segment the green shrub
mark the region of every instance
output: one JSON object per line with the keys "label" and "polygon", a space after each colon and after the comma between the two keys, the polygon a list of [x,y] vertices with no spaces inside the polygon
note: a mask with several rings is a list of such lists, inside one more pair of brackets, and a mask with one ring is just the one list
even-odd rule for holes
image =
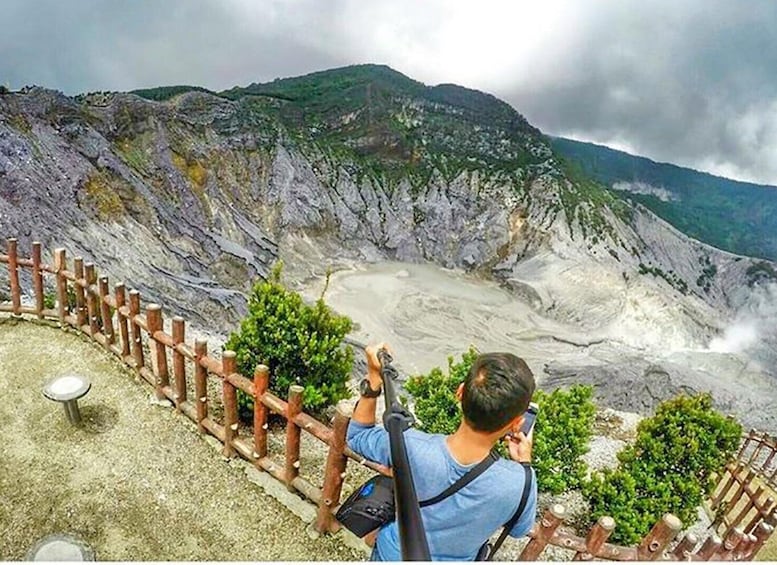
{"label": "green shrub", "polygon": [[[53,309],[57,308],[57,292],[53,290],[44,293],[44,309]],[[73,286],[69,285],[67,288],[67,301],[66,308],[68,312],[73,312],[75,308],[75,304],[76,300],[75,295],[75,290]],[[111,311],[113,314],[113,307]]]}
{"label": "green shrub", "polygon": [[57,296],[55,291],[45,292],[44,296],[43,305],[45,309],[54,309],[56,306]]}
{"label": "green shrub", "polygon": [[[266,364],[270,370],[270,390],[283,399],[287,397],[289,386],[295,384],[303,386],[303,409],[318,415],[328,406],[350,396],[347,385],[353,363],[353,352],[350,346],[342,347],[343,338],[353,329],[349,318],[335,314],[326,306],[322,297],[312,305],[306,305],[299,294],[284,287],[280,282],[281,266],[280,262],[267,280],[256,283],[249,298],[248,313],[238,332],[232,333],[224,348],[235,351],[238,369],[241,374],[251,377],[257,364]],[[242,414],[253,411],[253,399],[239,391],[238,400]]]}
{"label": "green shrub", "polygon": [[404,384],[404,389],[414,397],[414,414],[419,419],[419,428],[429,433],[452,434],[458,427],[461,420],[461,413],[460,406],[455,394],[458,387],[464,380],[476,358],[480,355],[475,348],[471,346],[468,351],[462,354],[461,361],[456,363],[453,356],[448,356],[448,372],[447,376],[439,367],[433,368],[428,375],[418,375],[410,377]]}
{"label": "green shrub", "polygon": [[567,390],[557,389],[548,394],[538,389],[534,396],[534,400],[540,407],[535,426],[532,463],[536,471],[538,486],[542,491],[558,494],[581,486],[587,474],[587,466],[581,457],[588,451],[588,444],[591,438],[596,409],[592,401],[593,391],[592,386],[574,385]]}
{"label": "green shrub", "polygon": [[[539,404],[540,409],[535,425],[532,463],[537,471],[538,488],[544,492],[559,493],[579,486],[586,474],[586,465],[580,458],[586,451],[592,432],[595,408],[591,400],[592,394],[591,387],[576,385],[565,391],[560,389],[548,394],[539,391],[535,392],[534,401]],[[462,383],[479,353],[471,347],[463,354],[460,362],[455,362],[453,357],[448,357],[448,373],[444,374],[439,367],[432,369],[429,374],[414,376],[407,380],[404,387],[414,398],[414,412],[419,421],[419,428],[430,433],[451,434],[457,429],[461,421],[461,409],[455,394],[457,387]],[[506,456],[506,452],[502,447],[499,452]]]}
{"label": "green shrub", "polygon": [[732,456],[739,443],[742,429],[738,423],[725,417],[712,409],[712,398],[708,393],[695,396],[682,396],[660,403],[654,416],[644,420],[638,425],[636,443],[623,449],[618,455],[619,464],[617,469],[596,473],[583,489],[591,507],[591,523],[603,515],[613,516],[617,524],[611,539],[619,543],[637,543],[665,513],[672,512],[687,526],[695,522],[697,508],[714,488],[713,474],[718,473]]}

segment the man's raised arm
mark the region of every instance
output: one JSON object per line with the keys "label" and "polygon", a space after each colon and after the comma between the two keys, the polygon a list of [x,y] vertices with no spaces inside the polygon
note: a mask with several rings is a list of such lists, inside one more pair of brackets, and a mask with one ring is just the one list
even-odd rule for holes
{"label": "man's raised arm", "polygon": [[381,427],[375,427],[377,400],[382,388],[381,366],[376,353],[383,348],[387,348],[386,344],[381,343],[377,345],[368,346],[365,351],[367,359],[368,371],[367,376],[360,386],[360,398],[354,409],[347,433],[347,441],[350,448],[367,459],[386,465],[390,464],[390,452],[387,432]]}

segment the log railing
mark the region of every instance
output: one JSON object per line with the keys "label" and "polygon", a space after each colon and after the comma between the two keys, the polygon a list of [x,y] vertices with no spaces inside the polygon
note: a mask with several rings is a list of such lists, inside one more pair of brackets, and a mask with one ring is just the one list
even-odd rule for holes
{"label": "log railing", "polygon": [[[269,368],[260,364],[250,378],[238,373],[234,351],[223,351],[220,359],[208,353],[207,341],[195,338],[193,345],[187,344],[185,322],[180,316],[171,318],[171,334],[166,333],[162,307],[153,303],[142,306],[140,293],[119,283],[111,290],[107,276],[98,277],[95,265],[75,256],[72,270],[68,270],[66,250],[55,249],[51,266],[42,262],[41,244],[33,242],[30,259],[19,258],[16,239],[8,239],[6,255],[0,254],[0,264],[7,265],[11,300],[0,304],[0,312],[58,321],[62,328],[74,328],[90,337],[132,369],[155,390],[156,397],[169,400],[177,411],[193,421],[201,433],[212,435],[222,443],[225,457],[240,456],[318,506],[314,528],[321,533],[340,528],[332,516],[339,504],[348,458],[386,475],[390,469],[366,460],[346,447],[346,430],[351,412],[343,402],[338,406],[330,428],[302,411],[302,388],[291,385],[286,401],[269,392]],[[583,538],[563,525],[567,510],[558,503],[547,509],[528,534],[529,541],[521,553],[521,560],[537,560],[548,545],[573,551],[575,560],[751,560],[777,526],[777,509],[772,498],[761,499],[765,491],[750,484],[759,476],[767,486],[774,486],[775,472],[766,477],[777,451],[774,439],[751,431],[735,463],[730,463],[711,504],[716,508],[725,507],[720,523],[722,538],[713,533],[697,550],[698,539],[690,534],[668,549],[681,529],[679,519],[667,513],[636,548],[606,543],[616,525],[612,517],[602,517]],[[321,488],[303,477],[300,462],[300,441],[303,431],[328,446],[323,482]],[[284,461],[276,462],[268,452],[268,418],[271,412],[286,419]],[[250,436],[243,434],[238,416],[237,390],[254,399],[253,430]],[[23,300],[21,274],[29,269],[31,300]],[[219,389],[224,413],[219,417],[211,406],[215,388]],[[45,307],[51,296],[46,294],[46,277],[52,277],[55,308]]]}
{"label": "log railing", "polygon": [[726,465],[709,505],[711,510],[715,515],[713,526],[717,533],[724,537],[739,529],[745,538],[759,549],[762,544],[752,539],[759,536],[758,531],[764,524],[777,528],[777,441],[766,433],[751,430],[745,437],[735,460]]}

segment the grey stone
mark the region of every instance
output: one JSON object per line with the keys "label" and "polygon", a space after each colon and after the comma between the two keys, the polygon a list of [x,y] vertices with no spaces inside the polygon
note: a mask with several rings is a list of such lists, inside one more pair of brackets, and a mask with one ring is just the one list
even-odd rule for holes
{"label": "grey stone", "polygon": [[35,544],[27,554],[27,560],[32,561],[45,561],[49,562],[70,561],[95,561],[95,556],[93,550],[82,541],[68,534],[52,534],[44,538]]}

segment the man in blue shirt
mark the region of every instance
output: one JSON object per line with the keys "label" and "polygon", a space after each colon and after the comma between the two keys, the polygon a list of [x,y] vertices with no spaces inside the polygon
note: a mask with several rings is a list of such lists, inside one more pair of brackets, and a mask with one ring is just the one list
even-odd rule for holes
{"label": "man in blue shirt", "polygon": [[[425,500],[437,496],[486,457],[498,441],[506,439],[511,460],[500,459],[474,480],[444,500],[421,509],[432,560],[474,560],[481,545],[517,512],[523,490],[525,473],[521,466],[531,464],[532,432],[527,438],[520,429],[535,387],[533,374],[523,360],[509,353],[489,353],[478,356],[469,374],[456,392],[462,406],[463,417],[459,428],[452,435],[428,434],[411,428],[404,434],[418,500]],[[368,376],[362,384],[362,395],[354,410],[347,434],[348,444],[354,451],[371,460],[387,465],[391,464],[388,433],[375,425],[376,403],[382,384],[377,353],[385,344],[367,347]],[[397,522],[393,521],[379,529],[372,560],[401,561],[401,552]],[[529,533],[535,519],[537,498],[535,479],[525,509],[510,533],[515,538]]]}

